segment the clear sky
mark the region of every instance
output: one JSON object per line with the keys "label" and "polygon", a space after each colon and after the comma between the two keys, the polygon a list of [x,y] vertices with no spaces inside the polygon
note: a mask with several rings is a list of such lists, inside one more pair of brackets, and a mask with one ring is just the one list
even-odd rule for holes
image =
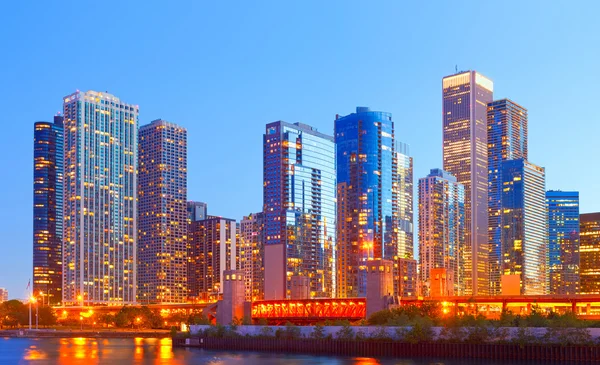
{"label": "clear sky", "polygon": [[0,104],[4,113],[0,139],[0,258],[0,287],[8,287],[11,297],[25,297],[25,289],[32,270],[32,224],[33,122],[51,119],[62,107],[62,97],[78,90],[108,91],[129,103],[140,105],[140,126],[160,117],[188,128],[188,199],[209,202],[209,213],[234,218],[262,210],[262,134],[266,123],[277,120],[306,123],[332,135],[335,115],[352,113],[358,105],[393,113],[397,139],[409,143],[415,160],[415,183],[432,168],[441,167],[441,78],[458,70],[475,69],[495,81],[495,98],[509,97],[529,110],[529,161],[547,168],[547,189],[580,190],[581,212],[600,211],[600,139],[599,95],[600,23],[596,18],[600,7],[596,2],[500,1],[405,2],[401,1],[186,1],[54,1],[6,1],[0,12]]}

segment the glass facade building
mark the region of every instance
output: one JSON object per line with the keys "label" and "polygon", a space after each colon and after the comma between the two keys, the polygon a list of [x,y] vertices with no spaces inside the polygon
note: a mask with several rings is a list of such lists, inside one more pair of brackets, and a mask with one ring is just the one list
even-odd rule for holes
{"label": "glass facade building", "polygon": [[523,159],[501,161],[500,167],[503,184],[501,205],[503,210],[501,214],[502,236],[502,275],[518,275],[520,279],[520,290],[522,295],[543,295],[548,293],[548,229],[545,196],[545,173],[544,168],[534,165]]}
{"label": "glass facade building", "polygon": [[414,219],[413,206],[413,158],[410,156],[409,147],[406,143],[397,142],[396,147],[396,159],[397,173],[395,177],[394,187],[397,192],[398,214],[398,230],[397,251],[396,255],[400,258],[406,258],[410,259],[414,258],[414,236],[413,223]]}
{"label": "glass facade building", "polygon": [[243,217],[240,223],[240,269],[244,271],[245,291],[245,295],[246,301],[251,301],[262,300],[264,296],[264,214],[260,212]]}
{"label": "glass facade building", "polygon": [[366,297],[366,261],[372,259],[385,259],[392,260],[398,256],[398,179],[397,175],[398,171],[395,149],[394,125],[391,113],[372,111],[366,107],[357,107],[356,112],[346,116],[337,116],[335,122],[335,131],[337,174],[338,218],[337,232],[338,236],[337,263],[337,296],[342,298],[349,297]]}
{"label": "glass facade building", "polygon": [[292,124],[281,121],[266,124],[266,129],[263,139],[263,209],[265,221],[265,299],[278,299],[289,298],[291,293],[291,276],[309,277],[310,297],[332,297],[335,292],[335,265],[334,256],[336,244],[336,197],[335,146],[333,137],[326,135],[307,125],[299,123]]}
{"label": "glass facade building", "polygon": [[203,220],[191,222],[188,227],[188,266],[187,277],[189,296],[192,300],[202,300],[217,301],[223,292],[223,274],[225,270],[237,270],[239,262],[239,244],[237,232],[238,228],[235,220],[220,217],[210,216]]}
{"label": "glass facade building", "polygon": [[528,159],[527,135],[527,110],[509,99],[495,100],[487,105],[488,171],[488,206],[489,216],[488,221],[489,231],[490,255],[489,259],[490,265],[490,295],[497,295],[501,293],[501,264],[502,260],[501,237],[502,230],[501,221],[501,214],[502,210],[501,200],[503,188],[500,167],[502,161],[517,159]]}
{"label": "glass facade building", "polygon": [[487,128],[487,106],[493,99],[493,81],[474,71],[467,71],[444,77],[442,81],[443,115],[443,169],[452,174],[465,187],[465,272],[470,273],[465,280],[465,295],[485,295],[489,293],[489,262],[488,225],[488,165]]}
{"label": "glass facade building", "polygon": [[600,294],[600,212],[594,213],[580,214],[580,294]]}
{"label": "glass facade building", "polygon": [[138,106],[125,103],[114,95],[94,91],[82,92],[78,91],[64,98],[64,226],[63,249],[63,305],[92,305],[96,304],[119,305],[136,303],[137,219],[137,168]]}
{"label": "glass facade building", "polygon": [[580,263],[579,250],[579,236],[580,232],[579,211],[579,192],[571,191],[546,191],[546,200],[548,216],[548,233],[549,277],[550,275],[549,290],[550,294],[570,295],[579,293],[579,267]]}
{"label": "glass facade building", "polygon": [[35,296],[43,296],[49,305],[59,305],[62,301],[62,249],[63,227],[63,116],[54,116],[54,123],[44,122],[36,122],[34,128],[34,176],[33,193],[33,292]]}
{"label": "glass facade building", "polygon": [[187,207],[188,221],[190,222],[194,221],[203,220],[208,217],[207,210],[207,203],[203,202],[191,201],[187,201]]}
{"label": "glass facade building", "polygon": [[464,258],[465,236],[465,190],[463,185],[457,182],[455,177],[442,169],[432,169],[429,176],[419,179],[419,265],[421,292],[422,296],[430,296],[432,288],[432,270],[444,268],[449,284],[444,295],[465,295],[465,283],[470,277],[469,273],[465,272]]}
{"label": "glass facade building", "polygon": [[138,300],[142,303],[185,303],[187,299],[187,226],[188,222],[187,201],[187,130],[177,125],[163,120],[156,120],[139,128],[138,157],[138,268],[137,276],[138,282]]}

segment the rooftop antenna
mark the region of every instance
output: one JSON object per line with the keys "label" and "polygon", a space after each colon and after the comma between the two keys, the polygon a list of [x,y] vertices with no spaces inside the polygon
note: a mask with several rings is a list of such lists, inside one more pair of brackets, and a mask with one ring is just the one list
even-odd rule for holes
{"label": "rooftop antenna", "polygon": [[457,63],[455,66],[455,73],[458,73]]}

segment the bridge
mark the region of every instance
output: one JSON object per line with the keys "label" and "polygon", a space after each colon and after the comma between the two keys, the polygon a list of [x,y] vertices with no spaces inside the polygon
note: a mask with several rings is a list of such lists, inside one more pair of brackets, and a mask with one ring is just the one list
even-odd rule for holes
{"label": "bridge", "polygon": [[285,323],[289,321],[296,324],[313,324],[317,322],[328,320],[345,320],[354,321],[364,319],[366,315],[366,298],[360,298],[336,299],[325,298],[321,299],[285,300],[257,301],[252,303],[251,312],[252,321],[266,320],[270,324],[276,325]]}

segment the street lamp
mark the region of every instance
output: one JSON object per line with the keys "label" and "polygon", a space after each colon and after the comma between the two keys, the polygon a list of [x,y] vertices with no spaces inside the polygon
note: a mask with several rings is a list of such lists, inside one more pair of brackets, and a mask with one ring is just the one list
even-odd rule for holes
{"label": "street lamp", "polygon": [[[32,328],[32,312],[31,305],[36,302],[36,298],[32,295],[29,299],[29,330],[33,329]],[[36,330],[37,328],[37,316],[38,312],[37,309],[37,305],[36,308]]]}

